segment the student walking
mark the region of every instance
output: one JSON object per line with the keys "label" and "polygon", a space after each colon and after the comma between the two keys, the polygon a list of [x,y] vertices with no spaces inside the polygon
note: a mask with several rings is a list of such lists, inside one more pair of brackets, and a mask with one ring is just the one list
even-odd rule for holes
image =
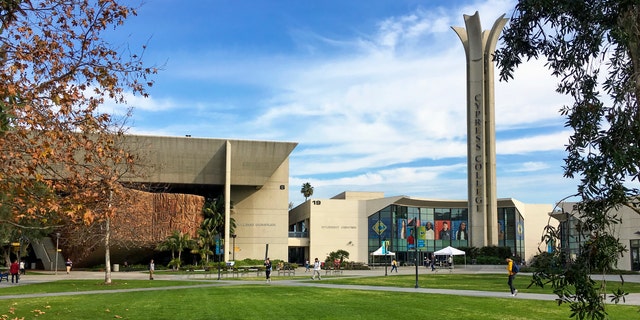
{"label": "student walking", "polygon": [[393,259],[391,265],[392,267],[390,272],[393,272],[395,270],[396,273],[398,273],[398,267],[397,269],[398,264],[396,259]]}
{"label": "student walking", "polygon": [[270,258],[267,258],[264,263],[265,268],[266,282],[269,283],[271,282],[271,274],[272,264],[270,260]]}
{"label": "student walking", "polygon": [[14,283],[14,279],[16,284],[19,282],[19,276],[20,278],[19,271],[19,265],[16,259],[10,266],[11,282]]}
{"label": "student walking", "polygon": [[508,284],[510,289],[511,295],[511,296],[515,296],[518,294],[518,290],[514,287],[513,282],[515,278],[517,272],[514,268],[514,262],[511,258],[507,258],[504,260],[508,263],[506,268],[508,272]]}
{"label": "student walking", "polygon": [[430,263],[431,271],[435,271],[435,257],[432,252],[430,255]]}
{"label": "student walking", "polygon": [[315,280],[316,273],[318,276],[318,280],[321,280],[321,276],[320,272],[321,268],[321,264],[317,257],[315,259],[314,264],[313,275],[310,279]]}
{"label": "student walking", "polygon": [[69,274],[71,270],[72,266],[72,262],[70,258],[68,258],[65,263],[66,269],[66,273]]}
{"label": "student walking", "polygon": [[149,278],[150,280],[154,280],[153,275],[154,275],[155,267],[154,261],[155,260],[151,259],[148,267],[149,271]]}

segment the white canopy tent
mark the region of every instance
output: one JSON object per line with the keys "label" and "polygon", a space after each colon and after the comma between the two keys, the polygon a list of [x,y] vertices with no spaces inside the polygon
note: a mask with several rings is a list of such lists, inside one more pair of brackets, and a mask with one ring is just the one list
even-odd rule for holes
{"label": "white canopy tent", "polygon": [[446,256],[453,255],[465,255],[467,254],[463,251],[450,246],[448,246],[440,250],[434,252],[434,255],[448,255]]}
{"label": "white canopy tent", "polygon": [[450,246],[448,246],[440,250],[434,252],[434,256],[440,255],[449,256],[460,255],[464,255],[465,266],[466,268],[466,253],[463,251]]}
{"label": "white canopy tent", "polygon": [[[372,259],[373,264],[375,265],[376,259],[374,259],[378,256],[386,257],[389,256],[395,256],[395,253],[387,250],[386,253],[387,254],[383,253],[383,247],[380,247],[380,248],[371,253]],[[385,269],[386,271],[386,266],[388,262],[386,261],[387,259],[386,258],[382,260],[385,260],[384,265],[385,263]]]}
{"label": "white canopy tent", "polygon": [[373,256],[386,256],[391,255],[395,256],[395,253],[387,250],[386,253],[387,254],[383,253],[383,247],[381,247],[375,251],[370,254]]}

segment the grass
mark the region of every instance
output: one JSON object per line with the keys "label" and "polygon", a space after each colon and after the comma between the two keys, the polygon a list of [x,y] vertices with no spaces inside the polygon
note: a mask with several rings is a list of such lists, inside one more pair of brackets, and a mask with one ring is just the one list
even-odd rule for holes
{"label": "grass", "polygon": [[[278,286],[278,280],[286,277],[274,278],[273,284],[202,287],[192,287],[206,282],[200,281],[172,281],[114,280],[113,285],[107,286],[96,280],[67,280],[19,286],[0,287],[0,294],[84,291],[97,291],[112,289],[131,289],[170,286],[190,286],[182,289],[127,292],[116,292],[63,296],[36,297],[0,300],[0,319],[201,319],[299,319],[303,318],[326,319],[355,319],[432,318],[441,320],[456,319],[569,319],[570,310],[567,305],[557,306],[555,302],[506,298],[490,298],[396,292],[336,289],[298,286]],[[420,276],[420,286],[425,287],[476,290],[489,290],[496,285],[498,291],[506,291],[506,279],[500,275],[483,275],[440,274],[436,276]],[[415,276],[397,275],[386,277],[349,278],[345,277],[323,277],[322,283],[333,283],[384,286],[411,287],[415,286]],[[611,319],[636,319],[640,317],[637,306],[610,305],[607,309]],[[516,284],[528,283],[525,276],[520,276]],[[523,285],[521,292],[527,292]]]}
{"label": "grass", "polygon": [[201,285],[201,282],[185,281],[159,281],[137,280],[113,280],[111,285],[105,285],[103,280],[60,280],[59,281],[38,283],[19,286],[0,286],[0,296],[26,294],[37,294],[59,292],[72,292],[95,291],[126,289],[151,288],[155,288],[173,286],[188,286]]}
{"label": "grass", "polygon": [[[454,289],[461,290],[494,291],[508,291],[507,280],[507,276],[500,274],[431,274],[418,276],[418,286],[422,288]],[[326,278],[328,283],[339,284],[364,285],[403,287],[415,287],[415,275],[393,275],[385,277],[337,278]],[[514,285],[522,293],[537,293],[552,294],[553,292],[550,286],[546,286],[542,288],[534,286],[527,288],[531,281],[531,276],[521,275],[517,275],[514,281]],[[623,288],[625,292],[634,293],[640,293],[640,283],[625,282]],[[621,285],[621,282],[615,281],[606,281],[607,292],[610,292]]]}

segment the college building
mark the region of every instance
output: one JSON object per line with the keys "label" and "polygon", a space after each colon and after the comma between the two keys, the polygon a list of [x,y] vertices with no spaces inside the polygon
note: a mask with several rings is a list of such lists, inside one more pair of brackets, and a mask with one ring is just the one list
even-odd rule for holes
{"label": "college building", "polygon": [[[185,137],[133,136],[126,137],[143,148],[153,170],[150,174],[135,181],[164,186],[164,192],[190,194],[211,197],[223,196],[225,200],[226,235],[218,248],[225,261],[263,258],[268,254],[271,258],[300,263],[316,257],[322,260],[332,251],[344,250],[350,253],[350,261],[371,263],[370,253],[379,248],[385,240],[400,261],[409,261],[416,250],[422,255],[448,246],[461,247],[494,245],[510,247],[514,256],[527,259],[536,254],[544,226],[548,223],[552,205],[525,204],[514,199],[498,199],[495,230],[489,230],[486,234],[497,233],[497,244],[486,237],[474,237],[471,225],[477,225],[489,219],[475,220],[468,212],[467,200],[441,200],[413,198],[409,196],[385,196],[383,192],[356,192],[346,191],[330,199],[309,199],[289,211],[289,158],[298,143],[290,142],[258,141]],[[232,234],[227,227],[232,218],[237,226]]]}
{"label": "college building", "polygon": [[[622,206],[617,209],[612,209],[621,222],[613,227],[614,231],[612,234],[617,237],[622,245],[629,251],[620,257],[615,268],[621,270],[640,271],[640,215],[630,208],[625,206]],[[576,202],[563,202],[558,204],[556,211],[550,215],[559,222],[561,249],[565,251],[571,259],[575,258],[579,253],[581,245],[590,238],[588,234],[580,231],[581,222],[579,213],[576,209]]]}
{"label": "college building", "polygon": [[[422,255],[448,246],[462,247],[495,245],[509,247],[515,257],[527,259],[536,254],[544,226],[549,222],[550,205],[525,204],[514,199],[497,199],[497,215],[491,219],[474,219],[468,212],[468,202],[464,200],[443,200],[421,199],[404,196],[385,197],[384,192],[344,192],[330,199],[309,199],[289,211],[289,158],[298,143],[290,142],[258,141],[185,137],[129,136],[138,145],[144,146],[144,152],[153,164],[154,172],[138,181],[165,186],[165,192],[193,194],[208,197],[224,196],[225,202],[225,217],[227,231],[218,251],[222,254],[225,261],[263,258],[267,255],[274,259],[300,263],[317,257],[322,261],[331,251],[342,250],[349,252],[351,261],[371,263],[370,254],[386,242],[401,262],[416,258],[410,254],[416,251]],[[483,233],[497,235],[497,243],[488,237],[474,237],[472,226],[491,220],[498,221],[494,229]],[[232,217],[236,225],[233,233],[227,228]]]}
{"label": "college building", "polygon": [[[184,137],[126,136],[142,149],[154,171],[143,178],[136,178],[129,181],[162,186],[163,192],[197,195],[205,197],[225,197],[225,222],[235,221],[236,227],[232,234],[229,229],[216,251],[222,260],[262,259],[266,254],[272,258],[297,263],[316,258],[323,260],[331,252],[342,250],[349,252],[351,262],[374,263],[371,253],[384,245],[402,262],[422,261],[427,254],[448,246],[459,247],[481,247],[491,245],[510,248],[513,256],[528,260],[546,247],[540,240],[546,224],[559,225],[562,231],[562,247],[575,253],[585,237],[576,231],[578,223],[572,204],[563,203],[561,212],[552,212],[552,204],[527,204],[511,198],[498,198],[495,217],[475,219],[469,212],[469,202],[464,200],[425,199],[402,195],[387,196],[382,192],[364,192],[346,191],[328,199],[311,198],[294,208],[289,209],[289,158],[298,143],[291,142],[257,141]],[[628,208],[621,208],[620,213],[623,222],[618,228],[620,238],[630,250],[630,254],[623,256],[617,268],[627,270],[640,270],[640,217]],[[495,228],[487,228],[486,234],[496,233],[495,240],[488,237],[474,237],[472,225],[479,225],[488,220],[496,220]],[[42,257],[55,257],[55,248],[35,250],[46,268],[54,263]],[[175,212],[181,215],[201,215],[201,209],[191,212]]]}
{"label": "college building", "polygon": [[[399,262],[423,261],[425,256],[430,253],[449,246],[458,247],[482,247],[491,244],[475,242],[468,227],[470,223],[467,200],[446,200],[422,199],[405,196],[385,197],[383,192],[344,192],[329,199],[310,199],[291,210],[289,217],[289,260],[296,262],[317,258],[323,260],[331,252],[342,250],[349,252],[349,260],[368,263],[374,263],[371,253],[384,245],[390,251],[394,252]],[[511,248],[514,257],[529,259],[537,253],[543,229],[549,221],[549,216],[552,206],[544,204],[525,204],[514,199],[498,199],[498,211],[497,222],[498,246]]]}

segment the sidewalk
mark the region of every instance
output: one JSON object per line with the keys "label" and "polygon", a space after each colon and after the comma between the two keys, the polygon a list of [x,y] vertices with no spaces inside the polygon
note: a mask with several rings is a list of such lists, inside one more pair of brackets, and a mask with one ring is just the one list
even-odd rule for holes
{"label": "sidewalk", "polygon": [[[520,293],[515,297],[511,297],[509,292],[505,291],[500,292],[427,288],[409,288],[374,286],[328,284],[322,281],[310,281],[305,278],[274,277],[271,285],[316,287],[397,292],[413,292],[429,294],[441,294],[463,296],[520,299],[554,301],[558,296],[551,294]],[[0,296],[0,300],[16,299],[47,296],[75,295],[88,294],[105,294],[128,291],[174,290],[186,288],[256,284],[264,284],[264,281],[246,280],[217,280],[213,277],[206,280],[189,278],[188,274],[166,274],[161,272],[154,275],[155,281],[170,280],[188,280],[198,281],[202,285],[188,286],[131,289],[58,293]],[[104,280],[105,272],[73,271],[69,274],[59,271],[57,275],[52,272],[30,276],[29,273],[21,278],[19,285],[55,281],[69,279],[85,279]],[[467,268],[462,267],[451,270],[440,270],[435,273],[424,267],[418,267],[418,276],[425,276],[446,273],[493,273],[499,276],[502,272],[501,266],[467,266]],[[370,270],[344,270],[342,277],[385,276],[385,267],[378,267]],[[111,272],[112,280],[126,280],[130,279],[143,280],[148,280],[148,272]],[[387,270],[387,276],[404,275],[414,275],[416,271],[415,267],[399,267],[399,272],[390,274],[390,266]],[[640,293],[628,294],[623,305],[633,305],[640,306]],[[624,275],[625,281],[630,282],[640,282],[640,275]],[[6,282],[1,282],[0,288],[17,285]],[[304,268],[296,269],[296,275],[305,275]],[[619,276],[606,277],[608,281],[619,281]]]}

